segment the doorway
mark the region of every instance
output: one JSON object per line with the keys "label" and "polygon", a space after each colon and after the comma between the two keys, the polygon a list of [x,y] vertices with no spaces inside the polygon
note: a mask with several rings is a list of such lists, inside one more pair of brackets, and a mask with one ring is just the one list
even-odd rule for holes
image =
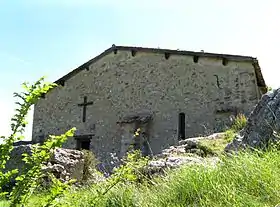
{"label": "doorway", "polygon": [[92,137],[91,135],[81,135],[79,136],[75,136],[76,144],[76,149],[79,150],[90,150],[91,141]]}

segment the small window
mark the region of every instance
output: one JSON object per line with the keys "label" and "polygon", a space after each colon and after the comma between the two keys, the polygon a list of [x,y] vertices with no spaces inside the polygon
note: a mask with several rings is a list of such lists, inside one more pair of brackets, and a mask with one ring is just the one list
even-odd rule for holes
{"label": "small window", "polygon": [[185,139],[185,113],[179,113],[178,128],[178,139],[180,140]]}
{"label": "small window", "polygon": [[79,136],[75,138],[76,140],[76,149],[79,150],[84,150],[82,149],[86,150],[90,150],[91,137],[85,137],[83,136],[79,137]]}
{"label": "small window", "polygon": [[78,140],[77,143],[77,149],[80,150],[84,150],[82,149],[86,150],[90,150],[90,140],[89,139],[87,140]]}
{"label": "small window", "polygon": [[81,149],[89,150],[90,148],[90,140],[85,140],[81,141]]}

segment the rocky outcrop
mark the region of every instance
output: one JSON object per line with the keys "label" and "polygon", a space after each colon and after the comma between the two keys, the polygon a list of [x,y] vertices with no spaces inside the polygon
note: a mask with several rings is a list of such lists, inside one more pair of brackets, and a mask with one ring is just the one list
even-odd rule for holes
{"label": "rocky outcrop", "polygon": [[204,137],[200,137],[188,138],[184,140],[179,141],[178,145],[169,147],[169,148],[163,150],[160,154],[156,155],[156,157],[165,157],[189,153],[190,154],[195,154],[199,156],[203,157],[212,153],[210,152],[200,144],[200,141],[205,140],[210,140],[219,139],[223,138],[224,134],[225,133],[217,133]]}
{"label": "rocky outcrop", "polygon": [[[51,172],[58,178],[64,181],[71,179],[75,179],[78,181],[82,180],[83,176],[84,168],[84,156],[83,152],[77,150],[57,148],[54,152],[50,160],[46,164],[44,168],[44,172]],[[24,153],[31,155],[31,151],[32,145],[30,144],[21,145],[15,146],[11,153],[11,159],[7,162],[5,171],[10,170],[17,168],[20,174],[22,173],[25,166],[25,164],[22,160],[23,156],[21,155]]]}
{"label": "rocky outcrop", "polygon": [[156,155],[153,160],[150,161],[148,165],[148,170],[149,174],[161,173],[168,169],[172,169],[180,167],[184,165],[201,164],[209,166],[215,166],[219,159],[218,157],[213,154],[209,154],[212,156],[206,156],[210,153],[200,145],[200,141],[204,140],[215,139],[220,139],[225,133],[217,133],[206,137],[202,137],[190,138],[183,140],[181,140],[177,146],[172,146],[168,148],[163,150],[160,154]]}
{"label": "rocky outcrop", "polygon": [[16,168],[21,172],[24,167],[25,163],[22,160],[23,156],[21,155],[26,153],[30,155],[31,154],[31,150],[32,144],[25,144],[23,145],[15,145],[14,148],[11,153],[10,158],[6,164],[5,172],[6,171],[11,170]]}
{"label": "rocky outcrop", "polygon": [[252,148],[263,148],[267,146],[271,142],[273,142],[279,139],[277,135],[280,131],[280,88],[278,89],[264,94],[259,102],[249,116],[247,123],[243,130],[237,135],[233,141],[226,146],[225,151],[228,152],[238,151],[239,149]]}
{"label": "rocky outcrop", "polygon": [[83,152],[77,150],[57,148],[55,150],[53,155],[43,170],[45,172],[50,172],[56,176],[59,179],[63,181],[67,181],[71,179],[75,179],[80,182],[83,178],[84,166],[84,156]]}

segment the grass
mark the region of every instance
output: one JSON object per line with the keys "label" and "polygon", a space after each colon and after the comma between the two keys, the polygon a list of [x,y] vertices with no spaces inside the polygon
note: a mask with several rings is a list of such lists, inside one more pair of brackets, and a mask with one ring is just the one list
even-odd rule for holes
{"label": "grass", "polygon": [[[242,153],[238,156],[228,157],[222,157],[222,162],[215,167],[210,167],[195,165],[187,167],[183,167],[177,170],[170,171],[166,177],[153,178],[153,184],[144,183],[140,184],[122,184],[115,186],[110,193],[103,197],[97,202],[96,206],[101,207],[119,207],[123,206],[142,207],[164,207],[169,206],[173,207],[198,206],[231,206],[246,206],[262,207],[275,206],[280,203],[280,151],[270,151],[261,153]],[[61,206],[82,206],[80,207],[92,206],[95,201],[96,189],[96,185],[81,189],[71,189],[60,201]],[[40,206],[46,196],[41,195],[35,196],[30,200],[30,206]]]}
{"label": "grass", "polygon": [[211,139],[203,139],[199,141],[199,146],[198,146],[204,153],[204,155],[208,156],[218,156],[224,153],[224,149],[228,143],[232,141],[238,132],[244,128],[247,122],[247,120],[246,116],[242,114],[238,114],[234,119],[234,120],[230,128],[226,130],[223,136],[219,138]]}
{"label": "grass", "polygon": [[234,138],[237,132],[238,132],[244,128],[246,126],[247,120],[246,116],[243,114],[238,114],[235,118],[233,123],[230,129],[226,130],[225,133],[224,139],[228,142],[232,141]]}
{"label": "grass", "polygon": [[[129,184],[128,183],[116,185],[109,193],[97,200],[97,189],[107,183],[95,184],[87,187],[71,189],[59,200],[59,206],[66,207],[74,206],[81,207],[88,207],[92,206],[105,207],[181,207],[189,206],[202,207],[213,207],[246,207],[250,206],[257,207],[272,207],[280,205],[280,151],[273,149],[263,152],[240,152],[239,155],[226,156],[221,153],[225,146],[244,125],[244,118],[236,125],[226,131],[225,136],[219,139],[207,140],[202,140],[200,144],[202,146],[210,152],[217,154],[221,157],[221,161],[216,167],[211,166],[195,165],[182,167],[178,169],[169,171],[165,177],[154,177],[152,182],[148,182]],[[41,206],[47,198],[49,194],[40,194],[31,198],[28,206]],[[5,202],[0,202],[0,206],[8,206]]]}
{"label": "grass", "polygon": [[217,156],[222,154],[226,145],[227,145],[229,141],[224,137],[217,139],[204,139],[200,141],[199,142],[199,148],[205,151],[207,155],[208,153],[211,157],[211,155],[215,155]]}

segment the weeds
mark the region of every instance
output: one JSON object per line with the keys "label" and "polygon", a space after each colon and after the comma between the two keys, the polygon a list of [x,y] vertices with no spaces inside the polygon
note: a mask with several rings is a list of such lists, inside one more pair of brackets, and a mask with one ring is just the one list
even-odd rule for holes
{"label": "weeds", "polygon": [[[41,145],[33,145],[31,155],[27,154],[23,154],[23,160],[25,164],[24,168],[20,174],[17,168],[9,170],[5,172],[6,164],[14,147],[13,146],[14,142],[24,139],[23,133],[27,124],[26,117],[31,106],[37,102],[42,96],[57,85],[53,84],[43,83],[44,78],[41,78],[31,86],[27,83],[23,83],[24,92],[20,93],[14,93],[15,97],[20,99],[20,101],[15,103],[20,107],[15,110],[17,112],[11,120],[11,128],[12,132],[10,136],[6,137],[2,137],[3,142],[0,146],[0,181],[1,193],[2,199],[4,195],[9,198],[8,206],[25,206],[29,198],[35,192],[42,177],[42,170],[44,165],[48,160],[56,147],[61,147],[64,141],[66,141],[67,137],[72,137],[76,128],[74,128],[59,136],[51,136]],[[10,192],[3,190],[3,186],[11,181],[15,181],[15,185]],[[62,185],[58,185],[58,181],[54,181],[53,189],[59,189]],[[50,199],[47,204],[50,205],[53,200]],[[53,198],[58,197],[57,193]]]}

